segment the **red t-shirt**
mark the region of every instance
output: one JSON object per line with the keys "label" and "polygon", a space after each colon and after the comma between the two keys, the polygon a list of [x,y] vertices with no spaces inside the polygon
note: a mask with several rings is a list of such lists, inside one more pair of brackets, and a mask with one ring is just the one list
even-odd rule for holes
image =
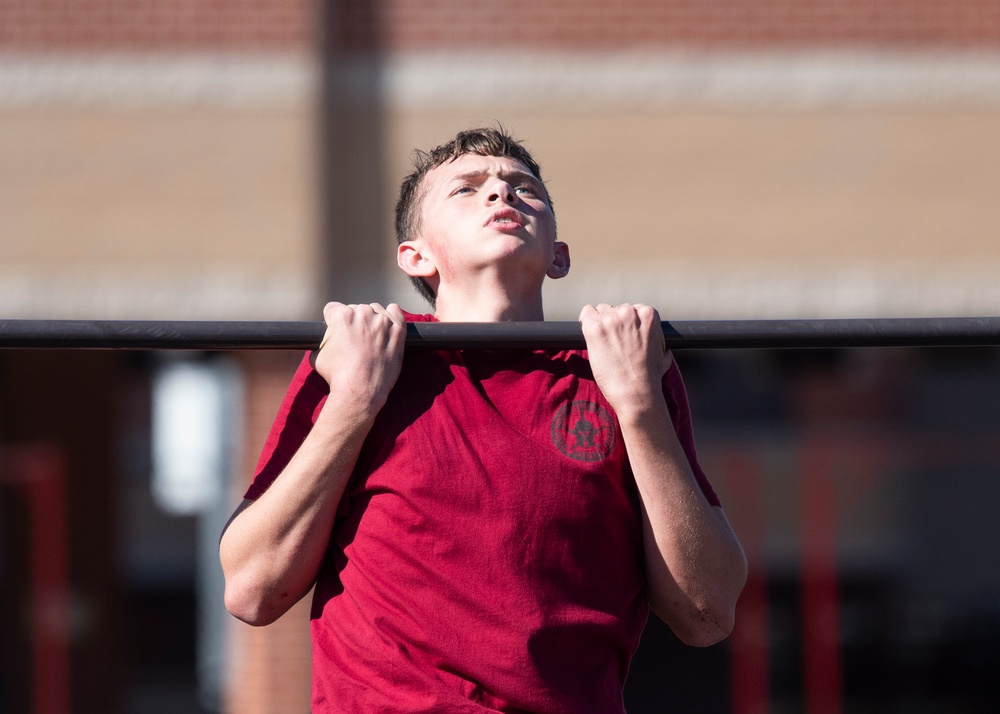
{"label": "red t-shirt", "polygon": [[[592,377],[585,351],[421,351],[407,354],[397,383],[368,436],[342,501],[314,594],[312,613],[314,711],[480,712],[484,711],[623,712],[622,691],[628,667],[647,617],[641,525],[637,494],[617,420]],[[328,392],[327,384],[303,359],[265,446],[248,498],[257,498],[283,469],[308,432]],[[672,366],[663,382],[676,431],[702,489],[714,505],[719,501],[697,463],[686,396],[678,370]],[[430,316],[407,316],[425,322]]]}

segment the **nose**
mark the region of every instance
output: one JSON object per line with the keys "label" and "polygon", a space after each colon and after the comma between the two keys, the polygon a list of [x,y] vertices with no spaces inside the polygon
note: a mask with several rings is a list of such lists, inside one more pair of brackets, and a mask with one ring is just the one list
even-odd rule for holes
{"label": "nose", "polygon": [[487,192],[487,199],[490,204],[498,201],[509,204],[513,204],[516,200],[516,196],[511,186],[505,181],[501,179],[497,179],[489,188]]}

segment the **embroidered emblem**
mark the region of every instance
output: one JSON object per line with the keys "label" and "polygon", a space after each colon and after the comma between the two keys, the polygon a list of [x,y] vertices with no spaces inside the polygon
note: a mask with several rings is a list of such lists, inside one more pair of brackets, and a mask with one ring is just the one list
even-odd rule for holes
{"label": "embroidered emblem", "polygon": [[610,455],[615,447],[616,431],[614,419],[608,411],[598,403],[580,400],[571,402],[557,412],[552,422],[551,431],[553,443],[562,454],[577,460],[589,462],[602,460]]}

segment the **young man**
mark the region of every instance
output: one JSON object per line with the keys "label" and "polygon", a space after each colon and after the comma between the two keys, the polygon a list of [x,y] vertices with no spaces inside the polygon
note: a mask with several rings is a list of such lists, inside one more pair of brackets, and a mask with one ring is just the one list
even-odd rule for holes
{"label": "young man", "polygon": [[435,306],[434,315],[407,315],[397,306],[328,304],[323,312],[328,328],[320,349],[307,356],[295,377],[262,455],[254,482],[223,535],[220,547],[229,611],[253,625],[272,623],[315,585],[312,613],[314,711],[551,712],[621,712],[624,678],[650,607],[690,645],[708,645],[728,636],[747,568],[743,553],[696,458],[684,385],[663,340],[658,313],[647,305],[586,306],[580,315],[588,351],[454,351],[403,353],[406,320],[477,321],[542,320],[542,282],[568,274],[569,248],[557,239],[552,206],[538,166],[521,145],[499,130],[462,131],[452,142],[418,157],[416,171],[404,181],[397,210],[398,264]]}

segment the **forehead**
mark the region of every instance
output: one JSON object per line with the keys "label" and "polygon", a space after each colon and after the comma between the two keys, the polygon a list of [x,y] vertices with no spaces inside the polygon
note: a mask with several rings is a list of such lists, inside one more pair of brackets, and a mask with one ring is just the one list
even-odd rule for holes
{"label": "forehead", "polygon": [[519,161],[507,157],[483,156],[476,154],[464,154],[456,159],[440,165],[428,171],[423,180],[425,192],[431,192],[436,188],[442,187],[451,181],[472,174],[479,174],[491,176],[497,176],[505,174],[518,173],[534,176],[528,167]]}

